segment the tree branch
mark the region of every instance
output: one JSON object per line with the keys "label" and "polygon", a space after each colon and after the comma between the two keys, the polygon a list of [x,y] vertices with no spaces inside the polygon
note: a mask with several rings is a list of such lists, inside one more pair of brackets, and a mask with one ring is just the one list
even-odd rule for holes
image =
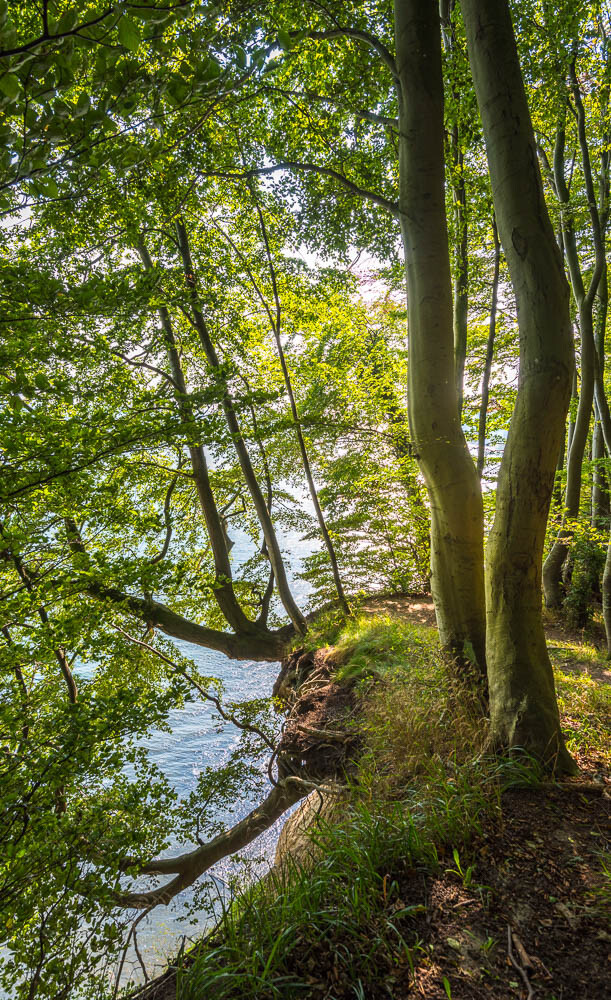
{"label": "tree branch", "polygon": [[207,843],[190,852],[171,859],[158,859],[144,866],[141,871],[145,874],[171,874],[176,873],[176,877],[164,886],[147,892],[128,892],[118,895],[117,901],[120,906],[142,909],[162,903],[166,904],[180,892],[191,885],[217,862],[245,847],[270,826],[291,806],[304,797],[309,789],[299,782],[291,781],[289,788],[283,780],[273,788],[264,800],[242,820]]}
{"label": "tree branch", "polygon": [[[348,37],[363,42],[373,49],[390,71],[394,80],[398,80],[398,72],[395,60],[388,48],[375,36],[363,30],[355,28],[337,27],[339,28],[320,31],[309,31],[305,33],[306,38],[314,40],[330,40],[340,37]],[[303,32],[295,31],[288,33],[292,37],[305,37]]]}
{"label": "tree branch", "polygon": [[255,734],[274,752],[277,747],[259,727],[241,722],[234,714],[225,711],[219,698],[209,693],[183,668],[165,654],[148,643],[133,636],[115,624],[115,629],[132,643],[141,647],[152,653],[171,667],[177,673],[184,677],[197,691],[202,699],[213,704],[223,719],[231,723],[241,730]]}
{"label": "tree branch", "polygon": [[305,162],[288,160],[266,167],[255,168],[242,172],[216,171],[204,171],[202,176],[214,176],[229,179],[247,179],[252,177],[268,175],[280,170],[300,170],[306,172],[313,172],[337,180],[353,194],[358,197],[368,200],[387,211],[395,218],[400,218],[398,203],[361,187],[347,178],[338,171],[331,168]]}

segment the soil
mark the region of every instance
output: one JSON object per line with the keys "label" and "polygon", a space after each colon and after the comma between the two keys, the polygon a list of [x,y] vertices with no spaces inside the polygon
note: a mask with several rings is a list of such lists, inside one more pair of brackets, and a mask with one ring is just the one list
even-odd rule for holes
{"label": "soil", "polygon": [[414,595],[395,594],[377,596],[367,599],[363,604],[361,609],[364,613],[373,615],[382,614],[387,614],[413,621],[417,624],[436,627],[436,620],[434,604],[431,596],[426,594]]}
{"label": "soil", "polygon": [[600,790],[581,792],[566,788],[514,790],[504,795],[502,823],[473,842],[460,863],[464,876],[459,875],[454,857],[446,857],[447,871],[437,877],[413,876],[405,880],[401,895],[410,901],[420,900],[425,908],[411,932],[421,939],[421,958],[415,958],[413,975],[410,969],[380,990],[379,997],[423,997],[427,1000],[468,1000],[534,998],[541,1000],[604,1000],[608,995],[611,976],[611,934],[608,888],[606,911],[600,894],[604,884],[601,852],[609,849],[610,801]]}
{"label": "soil", "polygon": [[[297,650],[283,661],[282,671],[273,693],[282,698],[289,709],[277,753],[278,761],[294,759],[306,767],[310,779],[319,781],[341,778],[355,755],[359,738],[352,720],[357,707],[354,685],[350,683],[338,683],[331,678],[338,663],[337,651],[331,647],[319,649],[314,653]],[[291,678],[295,687],[290,686]]]}
{"label": "soil", "polygon": [[[397,964],[380,968],[380,987],[366,1000],[401,1000],[410,997],[428,1000],[603,1000],[611,995],[611,906],[609,880],[603,869],[604,854],[611,850],[611,783],[599,753],[579,756],[580,777],[546,789],[519,789],[504,793],[501,821],[485,830],[459,859],[462,876],[451,853],[441,860],[448,866],[439,876],[423,872],[390,872],[388,882],[398,881],[399,897],[390,902],[405,941],[418,944]],[[391,613],[423,625],[436,626],[433,601],[428,595],[373,597],[362,606],[367,614]],[[546,633],[551,646],[555,642],[583,643],[585,639],[604,650],[604,636],[572,631],[560,620],[547,615]],[[312,996],[321,1000],[353,1000],[354,984],[334,982],[332,968],[312,986]],[[589,674],[599,684],[611,683],[611,671],[599,663],[577,657],[562,660],[562,670]],[[417,916],[400,918],[400,910],[408,905]],[[318,967],[322,971],[330,958],[321,953]]]}

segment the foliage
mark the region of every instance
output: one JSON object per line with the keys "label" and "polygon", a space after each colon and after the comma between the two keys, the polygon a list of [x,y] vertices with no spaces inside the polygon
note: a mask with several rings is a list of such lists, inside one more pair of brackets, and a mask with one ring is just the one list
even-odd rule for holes
{"label": "foliage", "polygon": [[[486,791],[479,799],[468,761],[482,749],[464,692],[450,688],[427,632],[358,615],[359,599],[373,590],[403,592],[429,588],[429,505],[412,447],[405,391],[409,373],[398,231],[393,214],[399,178],[396,88],[385,54],[393,51],[392,7],[384,0],[322,4],[219,2],[0,1],[0,215],[1,408],[0,624],[1,936],[7,951],[2,984],[16,998],[100,994],[130,930],[116,899],[171,839],[213,838],[235,819],[244,787],[263,795],[269,751],[280,725],[266,701],[224,706],[245,727],[223,769],[202,773],[196,792],[181,802],[143,750],[143,740],[198,691],[223,698],[216,678],[202,675],[166,636],[211,634],[219,649],[241,632],[227,616],[226,594],[248,641],[258,638],[271,660],[290,642],[278,581],[270,580],[269,538],[244,468],[249,461],[287,567],[294,532],[312,548],[302,572],[314,609],[336,600],[333,574],[309,500],[299,430],[354,618],[347,627],[333,609],[313,623],[303,645],[337,642],[343,652],[342,678],[382,677],[368,710],[367,746],[346,849],[339,832],[326,831],[327,875],[311,885],[295,871],[295,901],[270,894],[269,922],[245,972],[238,954],[251,903],[228,911],[227,989],[288,989],[281,948],[260,952],[285,923],[305,935],[305,913],[320,913],[319,933],[346,924],[345,943],[361,941],[366,920],[374,920],[390,963],[410,950],[379,901],[382,868],[407,838],[413,863],[434,863],[433,844],[474,828],[479,811],[494,807],[498,779],[482,760]],[[454,281],[461,276],[460,240],[467,231],[469,320],[463,421],[470,444],[477,436],[493,274],[492,205],[460,11],[451,3],[452,46],[445,49],[447,205]],[[566,110],[567,74],[575,56],[593,160],[603,170],[609,145],[607,4],[532,2],[514,10],[540,155],[552,161],[556,125]],[[494,516],[496,467],[513,407],[519,348],[511,285],[503,263],[488,419],[485,505],[488,524]],[[598,590],[603,542],[587,528],[591,466],[584,465],[581,512],[574,526],[566,614],[583,628]],[[570,216],[584,275],[593,269],[587,189],[578,164],[571,172]],[[582,693],[575,747],[599,727],[597,695]],[[369,952],[358,969],[344,949],[338,959],[365,989],[375,969]],[[336,880],[335,917],[323,910],[330,877]],[[357,896],[346,895],[351,866],[362,866]],[[189,234],[190,270],[180,250],[177,223]],[[562,212],[547,175],[546,195],[557,225]],[[567,148],[577,148],[576,119],[566,117]],[[223,539],[212,540],[215,516]]]}

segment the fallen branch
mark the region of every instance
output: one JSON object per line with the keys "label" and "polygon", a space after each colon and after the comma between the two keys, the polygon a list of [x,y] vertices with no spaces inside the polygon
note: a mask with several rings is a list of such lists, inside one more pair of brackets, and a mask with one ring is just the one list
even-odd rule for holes
{"label": "fallen branch", "polygon": [[[534,996],[534,991],[529,978],[528,973],[524,967],[516,960],[513,952],[512,941],[512,932],[511,927],[508,923],[507,928],[507,947],[509,959],[512,965],[520,975],[527,989],[527,1000],[531,1000]],[[524,954],[528,957],[525,951]],[[521,946],[523,951],[523,946]]]}
{"label": "fallen branch", "polygon": [[352,737],[343,732],[324,729],[319,729],[299,724],[295,724],[295,728],[306,735],[311,735],[320,739],[326,739],[337,742],[345,743],[350,741]]}

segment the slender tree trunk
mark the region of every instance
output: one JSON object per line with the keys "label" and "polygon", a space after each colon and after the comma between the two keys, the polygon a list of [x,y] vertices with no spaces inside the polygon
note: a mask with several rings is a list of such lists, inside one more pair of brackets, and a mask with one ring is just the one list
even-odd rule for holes
{"label": "slender tree trunk", "polygon": [[441,0],[439,5],[442,31],[442,38],[451,80],[452,107],[451,112],[455,119],[450,130],[450,153],[451,165],[450,182],[453,194],[455,227],[456,231],[454,261],[453,328],[456,384],[458,401],[459,417],[462,413],[464,389],[464,372],[467,348],[469,289],[468,216],[463,151],[461,147],[461,136],[458,118],[460,103],[460,97],[454,73],[457,53],[455,28],[452,18],[456,0]]}
{"label": "slender tree trunk", "polygon": [[308,453],[297,409],[296,403],[280,337],[279,330],[275,329],[274,334],[279,357],[291,410],[294,425],[307,483],[319,526],[331,565],[334,582],[340,606],[346,614],[349,614],[349,607],[343,587],[337,557],[320,503],[312,472]]}
{"label": "slender tree trunk", "polygon": [[486,434],[487,414],[489,398],[489,387],[496,332],[497,306],[501,251],[496,222],[493,214],[492,223],[494,250],[494,268],[490,314],[489,328],[483,376],[478,429],[478,450],[477,467],[478,477],[482,478],[485,461]]}
{"label": "slender tree trunk", "polygon": [[[388,422],[391,446],[399,465],[400,476],[411,505],[410,517],[413,525],[415,534],[414,557],[415,568],[421,579],[430,585],[430,520],[429,511],[423,499],[421,486],[418,482],[408,424],[408,415],[398,398],[394,386],[384,376],[384,365],[373,362],[372,374],[379,379],[379,390]],[[372,339],[374,348],[379,338],[375,333]]]}
{"label": "slender tree trunk", "polygon": [[[168,310],[164,305],[158,310],[175,389],[175,394],[182,419],[191,431],[188,447],[196,490],[204,518],[214,560],[216,578],[214,589],[214,596],[228,624],[238,632],[256,632],[256,625],[246,617],[236,597],[233,589],[231,565],[223,523],[217,507],[210,482],[204,449],[200,441],[192,439],[196,425]],[[153,265],[148,251],[141,240],[138,250],[146,270],[151,270]]]}
{"label": "slender tree trunk", "polygon": [[407,415],[399,403],[394,392],[389,386],[383,395],[389,426],[392,448],[399,465],[400,475],[411,504],[410,516],[415,532],[414,561],[416,570],[422,580],[428,585],[430,581],[430,521],[429,512],[424,501],[414,466],[412,445],[409,435]]}
{"label": "slender tree trunk", "polygon": [[261,231],[265,247],[275,306],[274,314],[268,309],[268,314],[272,328],[297,438],[304,471],[319,527],[332,569],[333,578],[340,605],[345,614],[349,614],[350,610],[343,587],[336,552],[325,520],[311,468],[309,456],[298,412],[296,401],[281,339],[281,330],[282,312],[275,271],[269,244],[264,216],[259,203],[255,202]]}
{"label": "slender tree trunk", "polygon": [[442,645],[463,665],[472,661],[483,680],[485,665],[485,614],[483,568],[483,514],[480,483],[461,428],[455,377],[452,294],[445,201],[444,132],[440,26],[436,6],[416,0],[395,0],[394,11],[398,78],[400,195],[399,205],[407,281],[409,353],[409,422],[414,451],[428,487],[431,509],[431,583]]}
{"label": "slender tree trunk", "polygon": [[562,568],[568,555],[573,532],[573,523],[579,513],[582,479],[582,471],[586,445],[588,440],[594,395],[593,334],[591,310],[579,306],[579,322],[581,334],[581,382],[577,413],[567,457],[566,470],[566,482],[563,517],[558,535],[545,561],[543,568],[543,583],[546,605],[551,608],[557,608],[561,606],[564,594],[562,584]]}
{"label": "slender tree trunk", "polygon": [[581,382],[576,417],[567,454],[565,495],[563,516],[558,535],[544,564],[543,571],[543,586],[547,607],[560,607],[563,598],[562,577],[562,568],[567,557],[573,532],[572,523],[579,513],[584,455],[589,433],[594,393],[594,333],[593,310],[596,287],[592,288],[592,283],[586,292],[578,257],[577,247],[569,201],[570,197],[564,174],[564,155],[565,137],[563,127],[558,130],[554,159],[554,177],[557,195],[561,204],[563,245],[568,265],[574,299],[577,304],[581,346]]}
{"label": "slender tree trunk", "polygon": [[600,530],[608,527],[610,510],[609,505],[609,492],[605,473],[604,464],[606,453],[603,434],[599,418],[596,410],[592,441],[593,474],[592,479],[591,510],[591,524],[594,529]]}
{"label": "slender tree trunk", "polygon": [[[563,435],[556,468],[555,485],[554,484],[553,499],[554,504],[559,510],[562,503],[563,495],[561,476],[564,468],[565,449],[567,437],[565,424],[563,431]],[[561,520],[561,512],[559,517],[555,514],[555,522]]]}
{"label": "slender tree trunk", "polygon": [[216,377],[222,393],[222,405],[241,469],[255,508],[265,539],[280,599],[298,632],[306,631],[306,622],[292,595],[272,520],[266,506],[265,499],[258,483],[239,424],[228,386],[199,303],[196,281],[186,228],[179,217],[176,221],[176,229],[192,313],[192,321],[197,331],[208,362]]}
{"label": "slender tree trunk", "polygon": [[[601,587],[603,618],[605,629],[607,645],[607,656],[611,660],[611,530],[610,530]],[[595,383],[595,396],[607,454],[611,454],[611,416],[604,386],[601,369],[596,362]]]}
{"label": "slender tree trunk", "polygon": [[[47,633],[52,636],[52,628],[45,606],[36,601],[36,591],[34,575],[18,553],[13,550],[11,541],[4,524],[0,522],[0,536],[7,544],[7,548],[17,573],[36,608],[37,613]],[[69,663],[67,652],[63,646],[53,644],[53,652],[60,669],[66,688],[69,700],[73,705],[78,701],[78,691],[75,679]],[[17,677],[24,680],[19,667],[16,672]]]}
{"label": "slender tree trunk", "polygon": [[608,186],[608,155],[606,149],[602,157],[598,200],[596,196],[587,135],[585,112],[574,58],[569,71],[571,90],[576,112],[579,142],[584,182],[587,195],[595,260],[593,271],[586,290],[580,263],[569,201],[569,193],[564,174],[565,135],[563,125],[557,131],[554,159],[554,179],[562,211],[563,242],[574,298],[577,305],[581,338],[581,387],[576,421],[567,458],[567,473],[564,517],[557,539],[544,565],[543,578],[546,602],[550,606],[559,606],[562,596],[560,582],[562,570],[572,535],[571,521],[578,517],[581,491],[582,465],[589,432],[594,394],[595,356],[594,308],[600,283],[606,271],[604,236],[606,225],[606,193]]}
{"label": "slender tree trunk", "polygon": [[574,764],[563,743],[552,672],[541,618],[541,566],[548,511],[569,399],[573,360],[568,287],[545,203],[537,160],[536,148],[508,4],[499,0],[463,0],[462,7],[470,62],[485,135],[496,218],[515,293],[520,335],[520,369],[518,393],[498,479],[496,515],[487,546],[487,654],[492,736],[498,746],[525,748],[544,761],[553,762],[559,770],[574,771]]}
{"label": "slender tree trunk", "polygon": [[[599,408],[597,403],[595,409],[595,422],[592,446],[594,465],[592,492],[592,526],[597,529],[609,529],[611,511],[608,479],[605,470],[604,460],[606,452]],[[596,327],[595,344],[601,380],[604,374],[606,321],[608,310],[608,270],[606,260],[597,294]]]}

